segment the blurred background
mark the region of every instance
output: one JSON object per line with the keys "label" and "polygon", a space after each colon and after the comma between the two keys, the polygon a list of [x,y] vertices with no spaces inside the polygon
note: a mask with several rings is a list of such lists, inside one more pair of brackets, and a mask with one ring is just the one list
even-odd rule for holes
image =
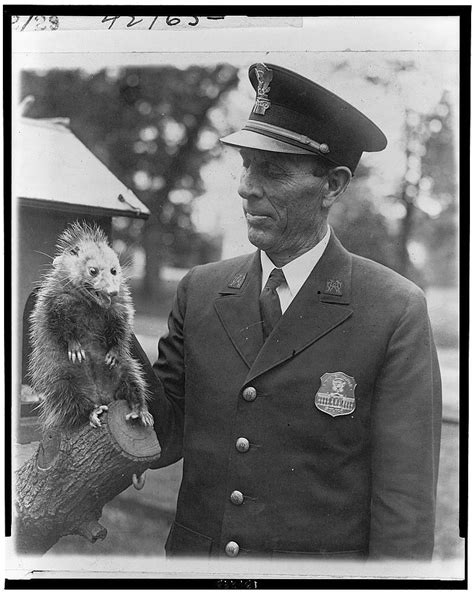
{"label": "blurred background", "polygon": [[[22,69],[19,76],[19,99],[34,98],[24,115],[34,119],[69,117],[71,130],[151,211],[149,219],[112,218],[112,244],[127,265],[136,308],[135,333],[152,362],[156,357],[157,340],[166,330],[166,322],[177,283],[190,267],[251,251],[237,193],[240,158],[235,150],[220,145],[219,138],[241,127],[252,109],[254,94],[247,77],[248,66],[255,61],[266,61],[291,68],[319,82],[363,111],[381,127],[390,141],[385,152],[364,155],[348,191],[332,210],[331,223],[346,249],[387,265],[417,283],[426,293],[441,365],[444,391],[443,422],[435,559],[463,558],[464,548],[458,529],[459,486],[458,331],[458,199],[457,190],[458,64],[448,52],[383,53],[312,52],[238,56],[218,62],[216,56],[147,67],[127,66],[95,67],[90,63],[75,69]],[[163,547],[174,513],[181,474],[181,462],[166,469],[148,472],[146,486],[140,493],[131,488],[106,505],[101,523],[109,530],[106,541],[93,545],[78,537],[64,537],[49,553],[164,555]],[[35,449],[34,443],[21,445],[22,454]]]}

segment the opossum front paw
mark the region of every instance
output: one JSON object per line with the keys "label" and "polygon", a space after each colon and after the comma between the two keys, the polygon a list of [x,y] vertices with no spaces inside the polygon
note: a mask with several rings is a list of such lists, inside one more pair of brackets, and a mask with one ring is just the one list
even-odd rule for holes
{"label": "opossum front paw", "polygon": [[130,413],[126,415],[126,421],[139,419],[140,422],[145,426],[153,426],[154,421],[153,417],[146,408],[134,409]]}
{"label": "opossum front paw", "polygon": [[140,413],[140,419],[143,425],[146,426],[153,426],[154,422],[154,418],[153,417],[148,411],[149,410],[142,410]]}
{"label": "opossum front paw", "polygon": [[77,361],[79,363],[86,359],[86,355],[79,342],[74,340],[68,342],[68,359],[74,363]]}
{"label": "opossum front paw", "polygon": [[100,405],[102,406],[98,406],[90,413],[89,418],[90,424],[91,426],[96,428],[101,427],[101,422],[99,418],[99,415],[108,410],[108,406],[104,405]]}
{"label": "opossum front paw", "polygon": [[105,363],[111,368],[112,368],[117,365],[119,361],[118,358],[118,353],[116,349],[117,348],[111,348],[107,353],[105,357]]}
{"label": "opossum front paw", "polygon": [[133,485],[136,490],[140,490],[144,487],[145,483],[146,476],[146,472],[143,472],[142,474],[138,476],[134,473],[132,476],[132,481]]}

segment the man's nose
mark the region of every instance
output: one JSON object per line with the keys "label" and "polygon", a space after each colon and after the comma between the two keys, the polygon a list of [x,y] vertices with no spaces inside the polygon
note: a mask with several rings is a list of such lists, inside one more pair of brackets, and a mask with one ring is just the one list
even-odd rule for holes
{"label": "man's nose", "polygon": [[239,195],[243,198],[248,200],[260,198],[262,195],[262,188],[257,176],[253,173],[251,167],[243,169],[241,175],[238,190]]}

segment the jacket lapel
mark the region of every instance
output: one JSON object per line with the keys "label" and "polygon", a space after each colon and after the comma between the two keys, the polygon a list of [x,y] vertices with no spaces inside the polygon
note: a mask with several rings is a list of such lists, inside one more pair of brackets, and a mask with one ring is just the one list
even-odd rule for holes
{"label": "jacket lapel", "polygon": [[258,250],[238,269],[232,273],[216,299],[214,305],[220,320],[233,344],[250,369],[263,344],[263,337],[259,301],[259,297],[261,290],[261,268]]}
{"label": "jacket lapel", "polygon": [[345,305],[350,304],[351,286],[351,257],[331,232],[330,242],[324,254],[266,341],[252,365],[246,380],[246,383],[281,363],[293,357],[310,345],[331,331],[352,315],[353,311]]}

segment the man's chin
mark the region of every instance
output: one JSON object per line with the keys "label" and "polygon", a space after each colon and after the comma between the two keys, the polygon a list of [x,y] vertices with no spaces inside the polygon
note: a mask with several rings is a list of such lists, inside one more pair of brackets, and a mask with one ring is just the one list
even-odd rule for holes
{"label": "man's chin", "polygon": [[272,243],[270,238],[268,234],[264,232],[260,229],[256,229],[249,226],[248,229],[248,238],[249,242],[257,248],[263,251],[267,251],[271,247]]}

